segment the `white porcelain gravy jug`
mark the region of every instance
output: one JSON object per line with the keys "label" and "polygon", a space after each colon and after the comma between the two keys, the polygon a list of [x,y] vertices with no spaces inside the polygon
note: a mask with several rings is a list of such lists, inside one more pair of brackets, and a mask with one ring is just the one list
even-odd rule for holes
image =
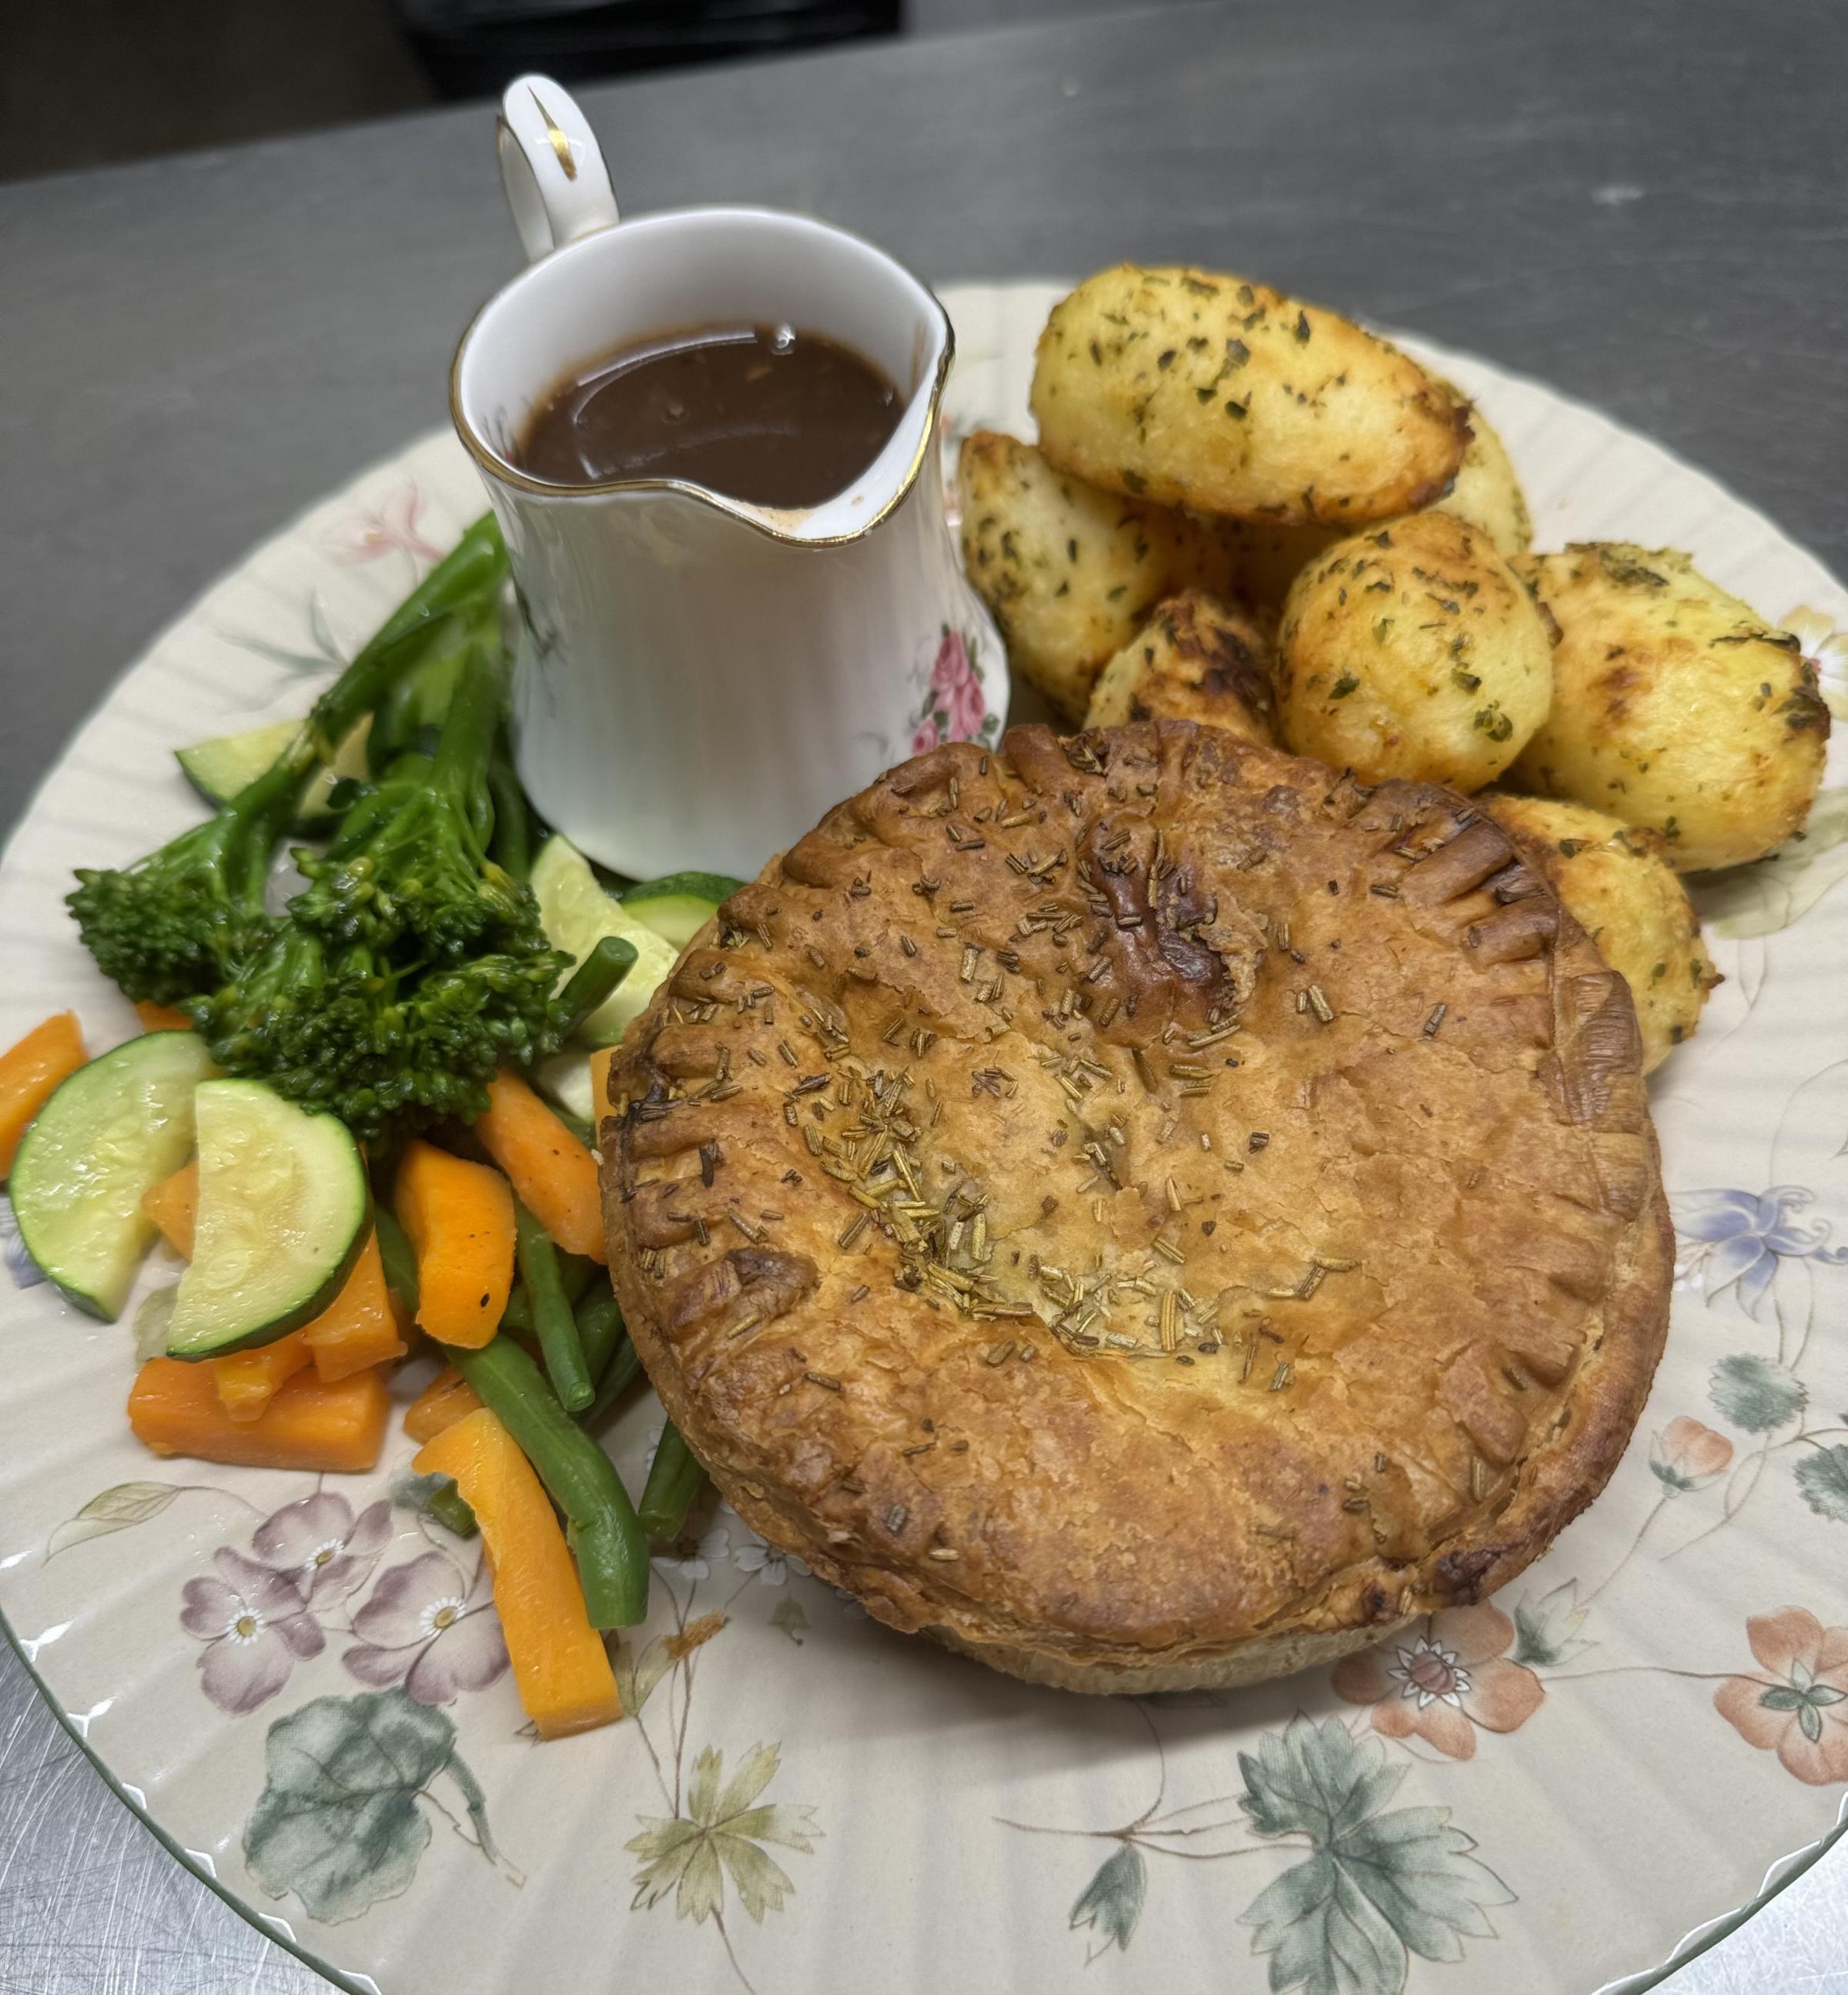
{"label": "white porcelain gravy jug", "polygon": [[[895,762],[948,738],[995,741],[1005,720],[1009,687],[1001,641],[964,576],[945,517],[937,423],[953,346],[947,315],[926,287],[873,246],[811,218],[752,208],[700,208],[621,221],[595,135],[569,96],[548,78],[526,76],[505,93],[500,134],[503,178],[531,265],[485,306],[464,335],[452,369],[452,416],[482,471],[509,548],[521,618],[513,696],[518,773],[541,813],[592,857],[637,877],[694,867],[749,876],[837,802]],[[518,441],[533,410],[585,361],[684,328],[755,324],[820,334],[864,355],[896,384],[906,404],[890,441],[847,490],[802,510],[757,506],[673,479],[563,486],[528,476],[517,463]]]}

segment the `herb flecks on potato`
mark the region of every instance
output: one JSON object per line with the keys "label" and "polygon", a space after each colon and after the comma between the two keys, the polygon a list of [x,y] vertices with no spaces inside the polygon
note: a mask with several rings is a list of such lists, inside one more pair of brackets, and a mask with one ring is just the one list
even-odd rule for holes
{"label": "herb flecks on potato", "polygon": [[1665,860],[1661,836],[1576,803],[1497,794],[1482,798],[1485,807],[1544,874],[1565,907],[1589,936],[1608,966],[1623,977],[1631,992],[1644,1042],[1645,1073],[1659,1066],[1674,1047],[1693,1035],[1709,992],[1722,980],[1703,944],[1697,919],[1681,882]]}
{"label": "herb flecks on potato", "polygon": [[1614,543],[1573,544],[1561,553],[1523,558],[1517,565],[1559,625],[1552,712],[1520,756],[1511,779],[1523,788],[1582,802],[1663,834],[1670,864],[1681,872],[1740,864],[1762,857],[1802,827],[1822,777],[1830,719],[1795,636],[1767,627],[1753,609],[1699,574],[1685,554]]}
{"label": "herb flecks on potato", "polygon": [[1545,718],[1552,693],[1550,633],[1531,596],[1482,530],[1444,511],[1414,513],[1337,543],[1299,577],[1290,592],[1279,636],[1279,722],[1286,746],[1374,783],[1394,778],[1443,782],[1468,792],[1491,782],[1506,768]]}
{"label": "herb flecks on potato", "polygon": [[1482,528],[1504,558],[1527,551],[1532,542],[1532,519],[1519,479],[1501,438],[1472,404],[1469,412],[1472,437],[1453,484],[1434,508],[1454,514]]}
{"label": "herb flecks on potato", "polygon": [[1186,719],[1218,727],[1259,746],[1276,747],[1273,646],[1265,628],[1247,611],[1198,591],[1187,591],[1159,603],[1146,625],[1107,665],[1094,688],[1084,725],[1092,729],[1159,718]]}
{"label": "herb flecks on potato", "polygon": [[976,431],[964,440],[959,464],[963,555],[968,576],[998,621],[1014,669],[1073,724],[1081,721],[1096,678],[1164,596],[1194,585],[1218,589],[1228,561],[1219,525],[1096,489],[1053,469],[1036,448],[1000,433]]}
{"label": "herb flecks on potato", "polygon": [[[1469,414],[1473,436],[1454,482],[1431,509],[1454,514],[1482,529],[1504,558],[1527,551],[1531,542],[1531,518],[1517,474],[1499,436],[1473,407]],[[1231,586],[1241,599],[1261,608],[1280,608],[1294,580],[1310,564],[1353,528],[1228,520],[1223,528],[1231,559]]]}
{"label": "herb flecks on potato", "polygon": [[1030,400],[1046,456],[1061,469],[1125,495],[1215,514],[1284,524],[1322,524],[1351,527],[1435,503],[1458,473],[1471,434],[1467,405],[1396,349],[1340,316],[1238,278],[1185,268],[1149,269],[1123,264],[1089,279],[1053,309],[1039,345]]}

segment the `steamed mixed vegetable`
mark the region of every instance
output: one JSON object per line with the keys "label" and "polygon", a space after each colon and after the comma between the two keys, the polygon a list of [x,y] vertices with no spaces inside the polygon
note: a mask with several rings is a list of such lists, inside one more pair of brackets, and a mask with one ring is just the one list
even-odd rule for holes
{"label": "steamed mixed vegetable", "polygon": [[[520,1697],[543,1736],[563,1736],[622,1715],[601,1635],[646,1612],[649,1540],[678,1535],[702,1480],[697,1463],[668,1427],[637,1507],[595,1435],[641,1372],[607,1278],[593,1121],[607,1051],[734,881],[689,874],[611,891],[565,839],[543,837],[515,776],[505,734],[504,549],[484,518],[396,611],[297,726],[263,728],[180,751],[180,767],[215,814],[129,868],[81,870],[69,902],[86,946],[136,1007],[143,1033],[91,1059],[74,1014],[48,1018],[0,1057],[0,1161],[25,1248],[72,1302],[108,1321],[122,1317],[156,1238],[186,1264],[178,1279],[146,1289],[134,1319],[139,1368],[128,1398],[131,1427],[151,1451],[244,1465],[335,1472],[373,1468],[390,1426],[392,1369],[426,1340],[448,1361],[404,1416],[420,1472],[440,1479],[430,1514],[459,1535],[481,1534]],[[278,905],[271,883],[290,836],[299,888]]]}

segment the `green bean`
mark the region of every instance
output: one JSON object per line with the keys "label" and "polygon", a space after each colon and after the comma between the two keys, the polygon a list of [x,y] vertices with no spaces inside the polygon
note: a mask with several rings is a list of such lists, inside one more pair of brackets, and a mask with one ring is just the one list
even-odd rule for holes
{"label": "green bean", "polygon": [[579,1302],[596,1285],[608,1287],[607,1272],[601,1264],[587,1256],[572,1254],[561,1248],[557,1250],[561,1283],[568,1301],[575,1310]]}
{"label": "green bean", "polygon": [[652,1539],[672,1540],[683,1530],[689,1508],[705,1478],[705,1473],[675,1427],[670,1422],[664,1430],[651,1466],[637,1514],[642,1529]]}
{"label": "green bean", "polygon": [[427,1513],[458,1537],[464,1538],[474,1537],[479,1528],[474,1513],[452,1480],[446,1478],[430,1495],[426,1504]]}
{"label": "green bean", "polygon": [[575,1313],[586,1369],[593,1382],[599,1382],[620,1342],[626,1341],[625,1326],[617,1300],[606,1280],[599,1286],[589,1289],[577,1303]]}
{"label": "green bean", "polygon": [[551,1383],[567,1412],[581,1411],[590,1404],[594,1396],[572,1313],[562,1282],[557,1248],[523,1202],[515,1199],[517,1261],[531,1318]]}
{"label": "green bean", "polygon": [[513,1286],[498,1327],[502,1331],[528,1337],[533,1332],[534,1323],[528,1293],[524,1282],[517,1280]]}
{"label": "green bean", "polygon": [[587,1430],[595,1431],[641,1374],[641,1358],[624,1331],[610,1358],[590,1407],[579,1417]]}
{"label": "green bean", "polygon": [[405,1231],[388,1205],[375,1201],[373,1215],[379,1251],[388,1289],[400,1307],[414,1320],[419,1303],[419,1281],[415,1252]]}
{"label": "green bean", "polygon": [[452,1349],[448,1355],[459,1372],[505,1425],[565,1515],[592,1625],[599,1629],[632,1626],[646,1615],[649,1574],[647,1545],[626,1489],[604,1451],[566,1413],[535,1365],[510,1338],[499,1335],[479,1350]]}
{"label": "green bean", "polygon": [[623,938],[610,935],[600,939],[567,980],[558,998],[567,1014],[565,1037],[572,1036],[620,986],[638,958],[635,946]]}

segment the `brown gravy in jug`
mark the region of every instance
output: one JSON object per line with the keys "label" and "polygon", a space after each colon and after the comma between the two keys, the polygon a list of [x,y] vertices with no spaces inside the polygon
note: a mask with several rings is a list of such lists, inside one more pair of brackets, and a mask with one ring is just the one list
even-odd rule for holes
{"label": "brown gravy in jug", "polygon": [[537,407],[514,453],[517,468],[548,483],[582,486],[627,479],[679,479],[747,503],[784,507],[817,506],[843,491],[871,464],[894,432],[905,405],[895,385],[860,354],[820,335],[783,326],[701,328],[605,354],[576,367]]}

